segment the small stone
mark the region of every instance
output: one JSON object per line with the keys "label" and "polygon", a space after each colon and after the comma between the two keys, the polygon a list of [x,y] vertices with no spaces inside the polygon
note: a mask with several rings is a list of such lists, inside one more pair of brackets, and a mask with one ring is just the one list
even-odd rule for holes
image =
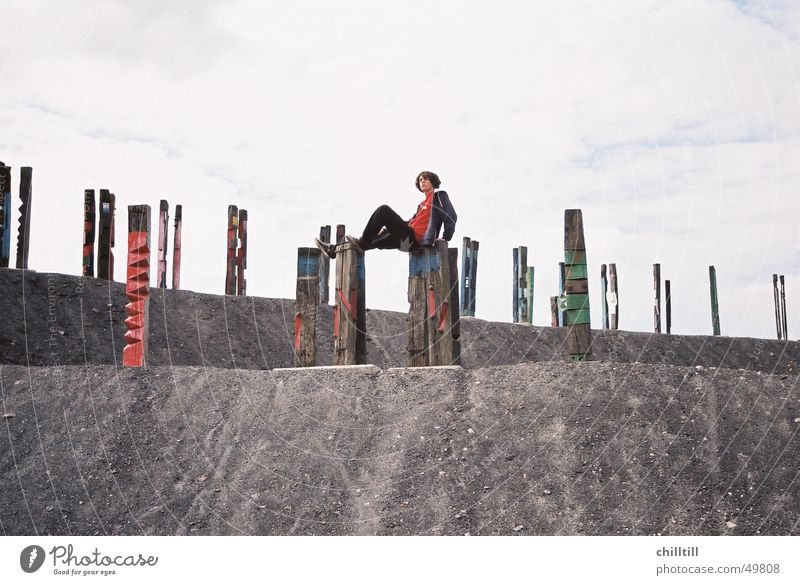
{"label": "small stone", "polygon": [[16,416],[15,413],[11,412],[6,412],[8,413],[4,413],[2,417],[4,419],[14,418]]}
{"label": "small stone", "polygon": [[472,428],[468,428],[467,431],[468,434],[474,434],[475,432]]}
{"label": "small stone", "polygon": [[46,506],[45,510],[48,511],[48,512],[53,510],[54,509],[53,506],[49,505],[51,506]]}
{"label": "small stone", "polygon": [[198,482],[205,482],[208,478],[208,476],[204,474],[204,475],[199,476],[197,479]]}
{"label": "small stone", "polygon": [[523,525],[519,525],[513,528],[514,533],[515,532],[518,532],[524,529],[524,527]]}
{"label": "small stone", "polygon": [[543,489],[543,494],[546,495],[550,495],[552,492],[549,490],[545,489],[544,491]]}
{"label": "small stone", "polygon": [[737,525],[734,523],[730,521],[726,521],[726,524],[727,528],[732,529],[736,527]]}

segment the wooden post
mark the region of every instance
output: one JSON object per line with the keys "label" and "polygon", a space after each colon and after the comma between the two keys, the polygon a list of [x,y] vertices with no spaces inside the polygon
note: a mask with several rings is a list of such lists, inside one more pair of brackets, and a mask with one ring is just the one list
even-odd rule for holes
{"label": "wooden post", "polygon": [[617,271],[615,263],[609,263],[609,291],[606,297],[609,307],[609,325],[610,329],[618,330],[619,321],[619,308],[617,284]]}
{"label": "wooden post", "polygon": [[558,296],[550,296],[551,320],[551,327],[559,327],[559,321]]}
{"label": "wooden post", "polygon": [[455,309],[458,300],[457,283],[457,249],[452,257],[446,241],[439,240],[433,247],[420,248],[409,252],[409,284],[408,295],[410,304],[407,348],[409,366],[425,366],[452,365],[460,363],[460,327]]}
{"label": "wooden post", "polygon": [[671,284],[668,278],[665,282],[666,311],[666,333],[671,335]]}
{"label": "wooden post", "polygon": [[162,199],[160,201],[158,231],[158,246],[157,269],[157,288],[167,288],[166,274],[167,270],[167,252],[169,205],[167,201]]}
{"label": "wooden post", "polygon": [[[319,289],[320,292],[319,303],[324,304],[328,304],[330,295],[329,290],[330,258],[326,255],[321,255],[319,259],[319,278],[320,282]],[[320,233],[319,237],[320,241],[327,243],[331,242],[331,225],[320,226]]]}
{"label": "wooden post", "polygon": [[780,300],[779,294],[778,283],[778,275],[773,273],[773,294],[775,313],[775,318],[777,337],[778,341],[782,339],[782,324]]}
{"label": "wooden post", "polygon": [[526,276],[527,286],[527,323],[532,325],[533,323],[534,292],[534,267],[528,267]]}
{"label": "wooden post", "polygon": [[460,300],[461,301],[460,312],[460,316],[469,316],[469,301],[470,279],[471,259],[472,253],[470,237],[463,237],[462,244],[462,262]]}
{"label": "wooden post", "polygon": [[317,310],[319,302],[319,290],[320,280],[319,271],[320,251],[316,248],[300,247],[298,251],[295,311],[294,359],[294,367],[304,367],[316,365],[316,326]]}
{"label": "wooden post", "polygon": [[656,262],[653,266],[654,308],[653,307],[654,328],[654,332],[661,333],[661,287],[660,264]]}
{"label": "wooden post", "polygon": [[780,275],[780,293],[781,303],[782,325],[783,339],[788,341],[788,335],[787,318],[786,309],[785,286],[784,275]]}
{"label": "wooden post", "polygon": [[94,277],[94,269],[96,210],[95,190],[91,189],[85,189],[84,194],[84,220],[82,258],[82,275],[86,277]]}
{"label": "wooden post", "polygon": [[468,310],[468,315],[474,317],[476,312],[476,299],[477,277],[478,264],[479,242],[472,239],[471,244],[471,256],[469,297]]}
{"label": "wooden post", "polygon": [[31,205],[32,205],[32,167],[21,167],[19,195],[21,202],[18,221],[19,222],[17,246],[16,265],[16,269],[28,269],[28,260],[30,237]]}
{"label": "wooden post", "polygon": [[337,248],[336,263],[336,278],[334,316],[333,320],[334,330],[334,365],[366,364],[366,325],[364,252],[359,250],[352,244],[346,241]]}
{"label": "wooden post", "polygon": [[713,336],[721,336],[717,288],[716,273],[714,266],[709,266],[710,291],[711,307],[712,320]]}
{"label": "wooden post", "polygon": [[11,169],[0,160],[0,267],[5,268],[9,267],[11,226],[10,222],[11,214]]}
{"label": "wooden post", "polygon": [[238,232],[238,208],[234,205],[228,205],[228,211],[227,234],[227,258],[225,288],[225,295],[236,295],[236,276],[237,254]]}
{"label": "wooden post", "polygon": [[519,260],[517,267],[518,295],[517,301],[518,311],[518,323],[528,323],[527,284],[527,246],[519,246],[518,250]]}
{"label": "wooden post", "polygon": [[174,230],[173,260],[172,281],[172,287],[175,291],[180,289],[181,250],[182,224],[182,205],[178,204],[175,209]]}
{"label": "wooden post", "polygon": [[236,294],[242,296],[246,296],[246,287],[245,270],[247,266],[247,233],[248,215],[247,210],[239,209],[238,228],[238,243],[236,273]]}
{"label": "wooden post", "polygon": [[97,268],[98,278],[106,280],[113,280],[114,261],[114,257],[112,249],[115,244],[115,195],[105,189],[101,189],[99,200],[99,219],[98,223],[99,239]]}
{"label": "wooden post", "polygon": [[565,298],[566,294],[565,289],[566,271],[564,262],[559,262],[559,268],[560,272],[559,308],[558,314],[560,327],[566,326],[566,309]]}
{"label": "wooden post", "polygon": [[602,325],[602,329],[609,329],[608,301],[607,299],[608,293],[607,265],[605,264],[601,264],[601,303]]}
{"label": "wooden post", "polygon": [[565,213],[564,225],[565,281],[566,302],[567,306],[565,323],[569,328],[567,335],[568,352],[572,361],[585,361],[591,353],[590,310],[586,253],[581,209],[567,209]]}
{"label": "wooden post", "polygon": [[130,367],[146,367],[149,326],[149,282],[150,260],[150,205],[135,205],[128,207],[128,245],[126,287],[128,302],[126,309],[128,316],[125,321],[127,330],[124,336],[126,343],[123,349],[123,365]]}
{"label": "wooden post", "polygon": [[515,247],[512,251],[513,268],[512,295],[512,323],[516,323],[519,322],[519,249]]}
{"label": "wooden post", "polygon": [[336,245],[340,244],[344,242],[346,233],[344,224],[338,224],[336,228]]}

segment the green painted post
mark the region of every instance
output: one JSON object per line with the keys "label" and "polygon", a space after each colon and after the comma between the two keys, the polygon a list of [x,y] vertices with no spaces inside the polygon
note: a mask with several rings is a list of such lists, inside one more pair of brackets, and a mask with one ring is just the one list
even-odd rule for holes
{"label": "green painted post", "polygon": [[590,309],[588,290],[588,280],[586,250],[581,209],[569,209],[565,211],[564,222],[564,275],[564,288],[566,295],[566,315],[565,324],[569,329],[567,335],[567,344],[569,356],[572,361],[586,361],[591,352]]}
{"label": "green painted post", "polygon": [[518,279],[519,271],[519,249],[515,247],[512,251],[513,269],[512,294],[512,323],[519,323],[519,277]]}
{"label": "green painted post", "polygon": [[721,336],[717,288],[716,273],[714,266],[709,266],[710,291],[711,305],[712,320],[713,336]]}

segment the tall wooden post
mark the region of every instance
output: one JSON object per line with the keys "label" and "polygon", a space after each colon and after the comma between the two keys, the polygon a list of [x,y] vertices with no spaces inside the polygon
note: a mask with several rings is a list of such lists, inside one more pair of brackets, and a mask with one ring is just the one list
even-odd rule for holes
{"label": "tall wooden post", "polygon": [[237,252],[237,265],[236,269],[237,279],[237,289],[236,294],[242,296],[246,296],[246,287],[245,270],[247,266],[247,231],[248,217],[247,210],[239,210],[238,233],[239,244]]}
{"label": "tall wooden post", "polygon": [[225,295],[236,295],[236,276],[237,254],[238,232],[238,208],[234,205],[228,205],[228,212],[227,235],[227,258],[225,288]]}
{"label": "tall wooden post", "polygon": [[560,327],[566,326],[566,293],[565,289],[566,279],[566,271],[564,262],[560,262],[559,265],[560,275],[559,288],[559,309],[558,314]]}
{"label": "tall wooden post", "polygon": [[364,252],[359,250],[352,244],[346,241],[337,248],[336,263],[336,278],[334,316],[334,365],[366,364],[366,324]]}
{"label": "tall wooden post", "polygon": [[775,314],[775,318],[777,337],[778,341],[782,339],[782,326],[781,309],[778,285],[778,275],[773,273],[773,295]]}
{"label": "tall wooden post", "polygon": [[787,318],[786,309],[785,286],[784,275],[780,275],[780,294],[781,302],[782,324],[782,328],[783,336],[784,340],[788,340],[788,333]]}
{"label": "tall wooden post", "polygon": [[172,287],[175,291],[180,289],[181,254],[182,224],[182,205],[178,204],[175,209],[174,228],[173,262],[172,277]]}
{"label": "tall wooden post", "polygon": [[115,195],[105,189],[101,189],[99,200],[99,218],[98,225],[99,239],[97,268],[98,278],[106,280],[113,280],[114,262],[114,257],[112,249],[115,244]]}
{"label": "tall wooden post", "polygon": [[157,288],[167,288],[167,262],[169,203],[164,199],[160,200],[158,228],[158,246],[157,269]]}
{"label": "tall wooden post", "polygon": [[608,268],[609,278],[609,291],[606,298],[609,308],[609,328],[615,330],[619,328],[619,304],[617,284],[617,271],[615,263],[610,263]]}
{"label": "tall wooden post", "polygon": [[551,321],[551,327],[559,327],[559,317],[558,296],[550,296]]}
{"label": "tall wooden post", "polygon": [[82,275],[86,277],[94,277],[94,269],[96,210],[95,190],[91,189],[85,189],[84,194],[84,222],[83,237],[82,260]]}
{"label": "tall wooden post", "polygon": [[458,315],[454,308],[458,306],[457,289],[457,249],[452,257],[446,241],[437,241],[434,247],[421,248],[409,252],[409,282],[408,295],[410,304],[407,348],[409,366],[427,366],[454,365],[460,363],[460,351]]}
{"label": "tall wooden post", "polygon": [[316,322],[319,299],[320,278],[319,271],[320,251],[316,248],[302,247],[298,249],[295,313],[294,358],[294,367],[304,367],[316,365]]}
{"label": "tall wooden post", "polygon": [[479,242],[475,240],[471,240],[471,256],[469,292],[468,315],[474,317],[476,312],[476,301],[477,279],[478,264]]}
{"label": "tall wooden post", "polygon": [[519,246],[518,250],[517,279],[517,303],[518,323],[528,323],[527,285],[527,246]]}
{"label": "tall wooden post", "polygon": [[721,335],[717,288],[716,271],[714,266],[709,266],[710,292],[711,307],[712,321],[713,335],[717,336]]}
{"label": "tall wooden post", "polygon": [[5,268],[9,267],[11,226],[10,220],[11,216],[11,169],[0,160],[0,267]]}
{"label": "tall wooden post", "polygon": [[469,301],[470,279],[471,259],[472,253],[470,237],[463,237],[462,244],[462,259],[461,282],[461,291],[460,298],[461,302],[460,311],[460,316],[469,316]]}
{"label": "tall wooden post", "polygon": [[512,279],[512,323],[519,323],[519,249],[515,247],[512,251],[513,270]]}
{"label": "tall wooden post", "polygon": [[21,205],[19,209],[19,222],[17,246],[16,265],[17,269],[28,269],[28,260],[30,237],[30,229],[32,198],[32,167],[21,167],[20,180],[19,196],[21,200]]}
{"label": "tall wooden post", "polygon": [[656,263],[653,266],[654,307],[653,309],[654,327],[654,332],[661,333],[661,285],[660,264]]}
{"label": "tall wooden post", "polygon": [[591,353],[590,310],[589,306],[587,260],[581,209],[567,209],[565,213],[564,225],[565,235],[564,239],[565,249],[565,288],[567,304],[566,319],[566,324],[569,328],[567,335],[568,352],[572,361],[585,361]]}
{"label": "tall wooden post", "polygon": [[127,260],[126,293],[128,300],[126,307],[127,316],[125,323],[127,330],[124,336],[126,343],[123,349],[123,365],[130,367],[146,367],[149,326],[149,282],[150,260],[150,205],[128,206],[128,249]]}
{"label": "tall wooden post", "polygon": [[[328,304],[330,295],[329,290],[330,258],[326,255],[321,255],[319,259],[319,288],[320,294],[319,299],[319,303],[324,304]],[[320,241],[327,243],[331,243],[331,225],[320,226],[320,233],[319,237]]]}
{"label": "tall wooden post", "polygon": [[671,335],[671,284],[669,279],[666,279],[664,285],[665,283],[665,292],[666,304],[665,308],[666,312],[666,333]]}
{"label": "tall wooden post", "polygon": [[527,288],[527,323],[532,325],[533,323],[534,292],[534,273],[535,275],[534,267],[528,267],[526,276]]}
{"label": "tall wooden post", "polygon": [[602,329],[609,329],[608,301],[608,292],[607,264],[601,264],[601,303]]}

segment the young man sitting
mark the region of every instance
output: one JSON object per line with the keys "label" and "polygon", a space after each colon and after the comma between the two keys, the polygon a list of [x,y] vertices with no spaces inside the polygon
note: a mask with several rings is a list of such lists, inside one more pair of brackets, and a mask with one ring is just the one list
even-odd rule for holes
{"label": "young man sitting", "polygon": [[[415,181],[415,187],[425,195],[425,199],[419,204],[416,213],[407,221],[402,218],[388,205],[382,205],[375,210],[366,225],[360,238],[346,236],[347,241],[357,246],[362,250],[377,249],[399,249],[405,252],[420,246],[431,246],[438,237],[440,229],[444,226],[443,239],[450,241],[454,233],[457,216],[446,192],[438,189],[441,183],[439,178],[434,172],[424,171],[419,173]],[[332,259],[336,257],[336,244],[323,242],[315,237],[315,243],[320,250]]]}

